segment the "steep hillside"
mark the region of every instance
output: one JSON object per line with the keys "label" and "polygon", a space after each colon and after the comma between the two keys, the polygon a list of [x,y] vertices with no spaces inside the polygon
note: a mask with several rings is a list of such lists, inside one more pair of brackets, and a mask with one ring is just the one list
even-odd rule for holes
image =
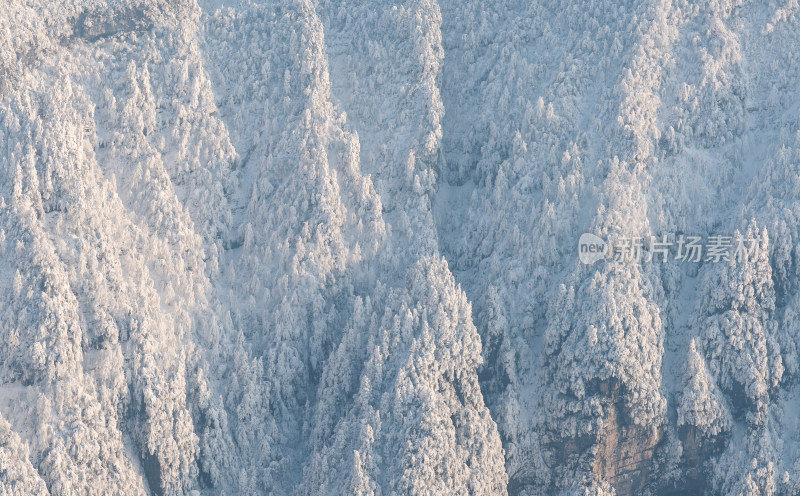
{"label": "steep hillside", "polygon": [[[800,8],[795,0],[520,1],[148,0],[0,0],[0,431],[0,494],[259,494],[298,495],[800,494],[800,53]],[[610,255],[594,264],[581,263],[577,243],[584,232],[606,241]],[[706,243],[697,258],[685,250],[693,236]],[[714,256],[714,242],[731,250]]]}

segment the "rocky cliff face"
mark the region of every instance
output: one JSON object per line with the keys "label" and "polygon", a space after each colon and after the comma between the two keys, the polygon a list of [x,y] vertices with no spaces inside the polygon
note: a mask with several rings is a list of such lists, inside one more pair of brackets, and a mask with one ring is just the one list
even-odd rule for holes
{"label": "rocky cliff face", "polygon": [[[617,495],[631,495],[640,494],[649,488],[658,476],[652,474],[655,451],[663,436],[659,429],[635,425],[626,409],[624,399],[617,386],[605,383],[600,386],[605,400],[604,416],[597,440],[597,444],[592,472],[598,479],[608,481],[615,490]],[[692,475],[687,472],[687,478]]]}

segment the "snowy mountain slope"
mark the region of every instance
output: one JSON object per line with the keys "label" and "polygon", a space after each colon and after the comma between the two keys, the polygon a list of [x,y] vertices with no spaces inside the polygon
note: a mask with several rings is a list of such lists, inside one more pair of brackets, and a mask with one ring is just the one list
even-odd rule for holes
{"label": "snowy mountain slope", "polygon": [[[795,2],[653,0],[642,2],[331,1],[145,0],[0,3],[0,411],[0,494],[622,494],[798,494],[798,284],[800,217],[798,210],[798,8]],[[627,236],[723,235],[751,237],[760,251],[729,263],[619,260],[581,265],[574,246],[584,231],[613,242]]]}
{"label": "snowy mountain slope", "polygon": [[[778,80],[797,78],[793,36],[770,21],[794,23],[791,5],[766,7],[753,2],[641,2],[624,4],[555,2],[532,6],[504,3],[493,6],[442,3],[445,58],[442,95],[446,110],[443,143],[449,183],[472,194],[447,196],[462,199],[461,216],[442,209],[438,221],[444,250],[476,305],[477,324],[495,369],[484,371],[487,400],[504,436],[512,491],[548,492],[573,486],[582,476],[609,481],[621,493],[660,489],[722,491],[722,487],[686,467],[701,449],[700,460],[719,451],[715,440],[690,446],[689,438],[678,439],[674,402],[689,393],[658,369],[682,369],[691,336],[706,332],[704,322],[685,332],[686,313],[709,311],[700,301],[706,289],[694,284],[697,268],[677,265],[581,268],[573,248],[580,232],[596,232],[606,238],[686,233],[704,235],[741,230],[760,207],[739,214],[751,183],[768,198],[783,188],[762,183],[762,166],[785,135],[786,115],[773,103],[782,93],[771,88]],[[778,466],[751,487],[791,494],[795,491],[790,475],[794,460],[771,455],[763,463]],[[793,362],[795,332],[785,323],[771,352]],[[791,229],[783,229],[771,262],[791,259]],[[598,421],[585,437],[558,431],[594,418]],[[641,294],[648,309],[621,310]],[[621,288],[610,275],[622,270],[628,280]],[[728,477],[749,477],[747,467],[730,470]],[[761,375],[784,366],[763,362]],[[714,379],[722,386],[733,372],[729,370]],[[553,406],[564,404],[570,414],[553,412]],[[614,425],[621,409],[629,420]],[[713,363],[717,352],[708,347],[707,356]],[[720,473],[713,457],[708,470]],[[677,352],[664,355],[664,342]],[[686,454],[683,458],[675,454],[681,443]],[[778,77],[766,77],[768,64]],[[782,67],[775,67],[769,46]],[[607,333],[615,320],[619,331]],[[541,366],[553,372],[542,377]]]}

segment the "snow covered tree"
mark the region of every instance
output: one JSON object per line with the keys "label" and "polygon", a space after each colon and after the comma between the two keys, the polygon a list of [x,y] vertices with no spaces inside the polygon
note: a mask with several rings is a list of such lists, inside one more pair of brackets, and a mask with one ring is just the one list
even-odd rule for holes
{"label": "snow covered tree", "polygon": [[696,428],[700,435],[712,437],[730,430],[732,426],[732,420],[723,399],[707,369],[705,361],[698,351],[694,338],[690,343],[683,381],[683,388],[677,410],[678,415],[677,422],[678,427],[687,426]]}
{"label": "snow covered tree", "polygon": [[752,224],[743,237],[737,233],[737,237],[751,240],[752,249],[743,257],[731,257],[728,263],[715,264],[704,280],[702,294],[694,324],[702,336],[700,343],[710,369],[723,391],[730,395],[734,408],[740,412],[746,408],[752,408],[763,414],[769,399],[769,394],[782,380],[784,368],[780,347],[777,338],[778,327],[775,317],[775,295],[769,258],[769,239],[767,231]]}
{"label": "snow covered tree", "polygon": [[[302,494],[315,494],[321,491],[347,492],[351,490],[358,494],[398,493],[403,494],[505,494],[507,481],[499,437],[482,399],[476,371],[482,359],[480,340],[471,321],[470,307],[443,260],[423,259],[409,270],[406,288],[389,292],[385,298],[373,302],[374,317],[367,321],[364,304],[358,303],[348,333],[336,355],[359,357],[323,380],[315,433],[314,454],[305,472],[309,475],[301,489]],[[326,424],[334,428],[321,430]]]}
{"label": "snow covered tree", "polygon": [[40,496],[49,495],[47,487],[31,463],[29,451],[17,434],[13,432],[8,422],[0,415],[0,496],[13,496],[21,494]]}

